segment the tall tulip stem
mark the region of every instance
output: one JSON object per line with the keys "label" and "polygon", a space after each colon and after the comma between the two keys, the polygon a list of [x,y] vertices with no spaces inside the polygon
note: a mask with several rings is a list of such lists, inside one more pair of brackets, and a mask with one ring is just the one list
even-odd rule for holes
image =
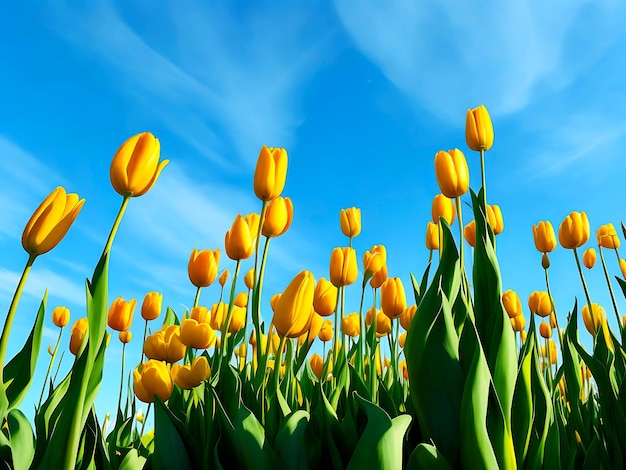
{"label": "tall tulip stem", "polygon": [[483,203],[485,210],[486,211],[487,209],[486,185],[485,167],[484,160],[484,149],[480,149],[480,158],[481,174],[483,193]]}
{"label": "tall tulip stem", "polygon": [[200,294],[201,290],[201,287],[198,287],[196,291],[195,297],[194,300],[193,308],[197,307],[199,303]]}
{"label": "tall tulip stem", "polygon": [[554,314],[557,331],[557,335],[559,339],[559,344],[562,352],[563,350],[563,340],[560,328],[558,322],[558,318],[553,298],[551,292],[548,273],[548,268],[544,268],[546,286],[548,294],[551,304],[551,310]]}
{"label": "tall tulip stem", "polygon": [[621,330],[620,313],[616,302],[609,275],[603,254],[602,246],[598,246],[601,261],[607,284],[610,294],[614,310],[616,316],[618,329]]}
{"label": "tall tulip stem", "polygon": [[584,276],[581,266],[578,254],[576,247],[573,250],[577,266],[582,283],[584,291],[588,305],[590,317],[594,326],[594,330],[596,329],[595,318],[593,314],[592,305],[587,285]]}
{"label": "tall tulip stem", "polygon": [[124,196],[122,203],[115,220],[108,237],[103,253],[109,253],[111,249],[112,245],[114,239],[120,224],[129,202],[131,198],[130,196]]}
{"label": "tall tulip stem", "polygon": [[124,380],[124,375],[125,355],[125,351],[126,343],[122,343],[123,345],[122,349],[121,366],[121,377],[119,394],[118,401],[118,408],[117,406],[118,413],[121,412],[121,405],[122,395]]}
{"label": "tall tulip stem", "polygon": [[38,410],[41,406],[42,401],[48,378],[49,378],[53,365],[55,359],[57,354],[63,329],[64,328],[60,328],[59,333],[55,347],[52,354],[46,374],[44,379],[40,396],[37,408]]}
{"label": "tall tulip stem", "polygon": [[227,334],[230,324],[233,312],[233,307],[234,303],[235,293],[236,284],[241,264],[241,260],[237,260],[234,274],[231,286],[230,298],[226,317],[222,325],[221,334],[220,355],[222,359],[225,357],[225,352],[228,350],[227,345]]}

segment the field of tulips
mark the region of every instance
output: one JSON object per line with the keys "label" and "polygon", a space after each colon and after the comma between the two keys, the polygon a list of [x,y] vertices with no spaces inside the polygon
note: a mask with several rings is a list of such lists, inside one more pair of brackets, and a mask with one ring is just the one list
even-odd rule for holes
{"label": "field of tulips", "polygon": [[[115,152],[109,175],[114,188],[123,198],[100,258],[86,285],[86,316],[72,323],[68,347],[73,364],[67,376],[57,377],[62,335],[71,315],[66,307],[47,308],[45,295],[28,338],[14,358],[7,358],[7,347],[21,294],[37,258],[56,247],[79,215],[85,201],[58,186],[34,212],[21,237],[28,258],[5,319],[0,344],[0,417],[0,457],[4,468],[122,469],[408,468],[412,469],[626,468],[626,359],[624,319],[620,317],[616,296],[626,295],[626,262],[619,257],[620,237],[611,223],[597,229],[597,247],[580,252],[591,236],[586,213],[571,212],[560,224],[557,235],[548,220],[532,226],[540,277],[545,276],[545,290],[531,293],[527,310],[515,291],[503,292],[496,251],[497,238],[505,227],[499,206],[487,204],[485,154],[493,145],[493,125],[484,105],[467,112],[466,143],[481,159],[480,189],[471,191],[466,157],[460,149],[435,152],[434,167],[441,194],[433,195],[432,220],[426,227],[426,247],[430,252],[429,264],[410,276],[411,286],[389,275],[383,244],[358,255],[352,245],[362,228],[359,208],[341,210],[339,227],[346,237],[346,246],[330,249],[329,277],[316,279],[311,271],[298,272],[280,294],[271,297],[271,312],[261,309],[270,242],[290,229],[293,215],[292,200],[281,196],[287,175],[288,159],[286,149],[261,147],[252,183],[260,212],[236,216],[221,248],[190,251],[188,278],[197,289],[192,309],[174,312],[157,292],[147,293],[140,308],[143,322],[130,331],[136,304],[109,292],[109,263],[114,239],[129,203],[150,191],[169,161],[160,161],[160,142],[148,132],[131,137]],[[558,307],[564,326],[559,324],[549,282],[550,254],[555,249],[572,251],[572,282],[582,282],[584,303]],[[605,310],[593,301],[581,267],[592,268],[599,257],[620,331],[610,331]],[[142,363],[131,363],[122,352],[121,370],[105,369],[108,341],[143,341]],[[105,378],[121,378],[117,410],[101,422],[93,405]],[[31,385],[36,367],[48,369],[32,423],[20,409]],[[48,356],[40,350],[45,315],[59,328],[59,340]],[[200,306],[200,291],[218,281],[221,295]],[[621,268],[620,276],[610,275],[603,254],[614,250]],[[360,293],[360,305],[346,305],[346,288]],[[219,266],[224,253],[232,261],[231,272]],[[579,343],[579,335],[589,334],[591,349]],[[463,215],[461,198],[472,206]]]}

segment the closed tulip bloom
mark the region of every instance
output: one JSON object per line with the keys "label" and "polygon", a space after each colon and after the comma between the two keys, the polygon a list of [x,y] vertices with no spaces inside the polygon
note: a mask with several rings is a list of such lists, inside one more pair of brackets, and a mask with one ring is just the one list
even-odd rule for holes
{"label": "closed tulip bloom", "polygon": [[320,315],[325,317],[333,314],[336,308],[338,295],[338,288],[323,277],[319,279],[315,288],[313,303],[314,310]]}
{"label": "closed tulip bloom", "polygon": [[440,239],[439,225],[435,223],[429,221],[427,224],[426,234],[425,241],[427,250],[439,250],[439,237]]}
{"label": "closed tulip bloom", "polygon": [[282,294],[280,298],[273,318],[273,322],[277,332],[282,337],[297,338],[308,328],[311,318],[315,286],[315,280],[313,275],[310,271],[303,270],[297,275],[293,279]]}
{"label": "closed tulip bloom", "polygon": [[526,341],[527,333],[526,331],[522,329],[523,330],[519,331],[520,335],[520,338],[523,344]]}
{"label": "closed tulip bloom", "polygon": [[372,322],[374,316],[374,312],[376,312],[376,336],[380,338],[387,335],[391,332],[391,319],[385,314],[381,310],[377,310],[373,307],[367,311],[366,318],[366,322],[367,326],[370,326]]}
{"label": "closed tulip bloom", "polygon": [[288,157],[285,148],[274,148],[263,146],[260,151],[254,175],[254,191],[256,196],[263,201],[269,201],[279,197],[285,186],[288,163]]}
{"label": "closed tulip bloom", "polygon": [[212,305],[211,310],[210,319],[209,323],[212,328],[217,331],[221,330],[223,323],[226,318],[228,309],[228,305],[223,302],[221,302]]}
{"label": "closed tulip bloom", "polygon": [[550,327],[554,329],[555,328],[557,328],[556,316],[554,310],[550,315]]}
{"label": "closed tulip bloom", "polygon": [[246,307],[240,307],[235,304],[232,308],[232,312],[231,321],[228,328],[228,332],[234,334],[241,330],[244,326],[247,313]]}
{"label": "closed tulip bloom", "polygon": [[582,309],[582,316],[585,326],[591,335],[595,337],[600,327],[606,320],[606,314],[604,309],[596,303],[592,303],[592,315],[590,313],[588,305],[584,305]]}
{"label": "closed tulip bloom", "polygon": [[312,343],[317,336],[318,338],[319,332],[320,332],[325,320],[324,321],[323,317],[313,311],[311,314],[311,319],[310,324],[308,330],[309,343]]}
{"label": "closed tulip bloom", "polygon": [[528,305],[531,311],[532,312],[544,318],[549,316],[552,311],[552,307],[550,298],[548,292],[544,291],[535,291],[530,294],[528,301]]}
{"label": "closed tulip bloom", "polygon": [[437,225],[440,217],[443,217],[447,222],[450,226],[454,221],[456,216],[456,212],[455,208],[454,203],[451,199],[442,194],[437,194],[434,198],[432,204],[432,222]]}
{"label": "closed tulip bloom", "polygon": [[552,252],[556,246],[556,236],[552,224],[548,221],[541,221],[536,225],[532,225],[534,242],[537,250],[542,253]]}
{"label": "closed tulip bloom", "polygon": [[267,207],[266,215],[264,221],[262,229],[262,234],[268,238],[280,236],[286,232],[292,224],[293,216],[293,204],[289,197],[285,198],[279,197],[278,198],[271,200]]}
{"label": "closed tulip bloom", "polygon": [[88,320],[86,317],[78,320],[74,323],[71,330],[70,345],[70,351],[73,355],[77,355],[83,342],[86,333],[88,329]]}
{"label": "closed tulip bloom", "polygon": [[408,330],[415,315],[417,310],[417,305],[414,304],[409,306],[404,310],[399,319],[401,327],[407,331]]}
{"label": "closed tulip bloom", "polygon": [[587,269],[591,269],[594,267],[596,260],[596,252],[594,248],[588,248],[583,254],[583,263]]}
{"label": "closed tulip bloom", "polygon": [[521,300],[516,292],[512,290],[508,290],[503,293],[502,298],[503,305],[509,317],[509,318],[513,318],[523,313],[522,310]]}
{"label": "closed tulip bloom", "polygon": [[625,280],[626,278],[626,260],[622,259],[620,259],[619,264],[622,275]]}
{"label": "closed tulip bloom", "polygon": [[152,291],[146,294],[143,301],[141,312],[142,318],[147,321],[156,320],[154,319],[158,318],[161,312],[163,295],[157,292]]}
{"label": "closed tulip bloom", "polygon": [[401,348],[404,348],[405,343],[407,334],[407,332],[405,331],[399,336],[398,341]]}
{"label": "closed tulip bloom", "polygon": [[228,257],[234,260],[241,260],[249,258],[254,253],[254,243],[256,232],[253,232],[244,218],[238,214],[231,228],[226,234],[225,239],[225,249]]}
{"label": "closed tulip bloom", "polygon": [[441,192],[447,197],[452,199],[461,196],[467,192],[469,187],[469,172],[466,160],[464,154],[458,149],[454,149],[449,151],[439,151],[435,156],[435,169],[437,181]]}
{"label": "closed tulip bloom", "polygon": [[36,256],[43,254],[51,250],[61,241],[80,212],[86,199],[80,199],[77,194],[67,194],[64,188],[59,186],[51,192],[35,211],[27,223],[22,236],[22,244],[25,251],[31,255]]}
{"label": "closed tulip bloom", "polygon": [[473,247],[477,246],[476,245],[476,228],[475,221],[471,221],[465,226],[464,231],[464,237],[467,242]]}
{"label": "closed tulip bloom", "polygon": [[371,271],[372,275],[377,272],[382,268],[386,261],[384,256],[380,252],[374,251],[366,251],[363,257],[363,264],[364,272]]}
{"label": "closed tulip bloom", "polygon": [[150,359],[172,363],[179,361],[184,357],[186,346],[181,342],[180,335],[180,326],[176,325],[170,325],[159,330],[146,338],[143,347],[144,354]]}
{"label": "closed tulip bloom", "polygon": [[624,316],[623,315],[621,319],[622,327],[625,328],[626,328],[626,315],[625,315]]}
{"label": "closed tulip bloom", "polygon": [[344,235],[348,237],[355,237],[359,235],[361,231],[361,213],[359,208],[354,207],[345,209],[340,210],[340,223],[341,229]]}
{"label": "closed tulip bloom", "polygon": [[370,286],[373,288],[380,288],[385,280],[387,279],[388,275],[388,269],[386,265],[387,264],[383,265],[381,269],[375,273],[374,274],[370,280]]}
{"label": "closed tulip bloom", "polygon": [[189,318],[183,320],[180,329],[180,340],[185,346],[197,349],[207,349],[211,347],[215,344],[216,334],[214,330],[206,323],[199,323],[193,319]]}
{"label": "closed tulip bloom", "polygon": [[492,147],[494,138],[493,127],[488,111],[484,105],[481,105],[473,109],[468,109],[466,116],[466,142],[469,148],[475,151],[479,151],[482,150],[487,151]]}
{"label": "closed tulip bloom", "polygon": [[219,284],[222,286],[220,287],[224,287],[229,277],[229,273],[228,269],[225,269],[222,273],[219,278]]}
{"label": "closed tulip bloom", "polygon": [[495,235],[499,235],[504,229],[504,225],[502,213],[500,207],[497,205],[487,205],[487,211],[488,221]]}
{"label": "closed tulip bloom", "polygon": [[132,332],[128,331],[123,331],[119,333],[119,339],[122,343],[126,344],[130,342],[132,339]]}
{"label": "closed tulip bloom", "polygon": [[199,323],[209,323],[210,317],[209,311],[208,311],[207,307],[203,306],[196,306],[198,307],[193,307],[190,313],[190,318],[194,319]]}
{"label": "closed tulip bloom", "polygon": [[133,315],[136,305],[136,298],[129,301],[125,301],[119,296],[112,304],[108,313],[108,326],[117,331],[125,331],[130,329]]}
{"label": "closed tulip bloom", "polygon": [[195,247],[190,256],[188,264],[188,275],[190,280],[193,285],[199,288],[210,286],[213,283],[217,276],[220,257],[220,253],[219,249],[213,250],[205,250],[199,251]]}
{"label": "closed tulip bloom", "polygon": [[539,328],[540,334],[543,338],[547,339],[551,338],[552,334],[552,329],[548,323],[544,321],[542,321]]}
{"label": "closed tulip bloom", "polygon": [[172,366],[171,375],[174,382],[179,388],[186,390],[192,389],[198,386],[204,381],[209,379],[211,374],[211,369],[205,356],[200,356],[195,359],[191,365],[183,365],[175,364]]}
{"label": "closed tulip bloom", "polygon": [[248,296],[247,292],[239,292],[235,297],[234,301],[234,305],[238,307],[246,307],[248,303]]}
{"label": "closed tulip bloom", "polygon": [[345,247],[343,248],[337,247],[333,249],[331,254],[330,269],[330,280],[332,284],[338,287],[349,285],[355,282],[358,275],[358,266],[356,256],[356,252],[353,248]]}
{"label": "closed tulip bloom", "polygon": [[404,288],[401,279],[397,277],[393,277],[387,279],[383,284],[381,288],[381,305],[383,313],[391,319],[399,317],[407,307],[406,297]]}
{"label": "closed tulip bloom", "polygon": [[332,321],[330,320],[324,320],[318,334],[318,338],[323,342],[327,342],[331,340],[333,337],[333,332]]}
{"label": "closed tulip bloom", "polygon": [[276,312],[276,308],[277,310],[278,303],[282,295],[281,293],[276,293],[278,294],[274,294],[270,299],[270,305],[275,315]]}
{"label": "closed tulip bloom", "polygon": [[160,154],[160,142],[150,132],[144,132],[133,136],[124,142],[114,155],[110,169],[110,177],[113,188],[121,195],[125,197],[129,196],[138,197],[149,191],[157,180],[164,167],[168,164],[169,160],[159,162]]}
{"label": "closed tulip bloom", "polygon": [[163,362],[155,360],[150,360],[133,370],[133,389],[135,394],[138,399],[145,403],[152,403],[156,394],[162,401],[167,401],[171,395],[173,390],[173,384],[170,371],[170,367]]}
{"label": "closed tulip bloom", "polygon": [[244,280],[246,287],[250,290],[252,290],[254,286],[254,282],[255,272],[254,268],[252,268],[245,274],[244,279]]}
{"label": "closed tulip bloom", "polygon": [[597,237],[598,245],[604,248],[611,249],[615,249],[620,247],[621,243],[616,231],[612,223],[611,223],[600,226],[597,232]]}
{"label": "closed tulip bloom", "polygon": [[321,378],[324,366],[324,362],[323,358],[319,355],[318,354],[314,354],[310,356],[309,362],[312,370],[316,377],[319,379]]}
{"label": "closed tulip bloom", "polygon": [[53,311],[52,316],[52,320],[55,325],[60,328],[65,327],[69,323],[70,317],[70,311],[67,307],[63,306],[57,306]]}
{"label": "closed tulip bloom", "polygon": [[590,225],[586,214],[584,211],[578,212],[573,211],[564,219],[559,228],[558,235],[560,244],[567,249],[571,249],[581,247],[588,241],[590,234]]}
{"label": "closed tulip bloom", "polygon": [[348,315],[344,316],[341,321],[341,329],[344,334],[353,338],[359,336],[360,332],[360,324],[359,315],[355,312]]}
{"label": "closed tulip bloom", "polygon": [[516,332],[522,332],[526,324],[526,320],[523,314],[510,319],[513,329]]}

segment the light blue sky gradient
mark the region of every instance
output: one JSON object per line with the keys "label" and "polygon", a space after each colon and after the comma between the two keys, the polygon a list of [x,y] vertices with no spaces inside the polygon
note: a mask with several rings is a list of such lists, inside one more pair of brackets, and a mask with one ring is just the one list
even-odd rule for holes
{"label": "light blue sky gradient", "polygon": [[[502,207],[506,227],[497,242],[504,289],[517,289],[525,306],[530,291],[544,288],[540,257],[533,245],[531,224],[550,219],[556,228],[571,210],[587,210],[594,235],[599,225],[622,220],[626,115],[624,3],[615,1],[529,2],[362,1],[292,2],[278,9],[273,2],[147,2],[9,2],[0,20],[0,103],[0,305],[7,309],[26,257],[19,243],[23,227],[41,200],[58,184],[88,200],[65,240],[55,250],[37,260],[18,311],[8,353],[13,354],[25,340],[46,286],[50,289],[48,309],[67,304],[74,320],[84,315],[84,279],[92,273],[122,198],[109,186],[109,166],[114,152],[129,136],[148,129],[160,139],[163,157],[172,160],[153,189],[131,203],[116,240],[111,261],[110,303],[118,296],[141,299],[150,289],[164,292],[164,303],[179,313],[192,304],[195,290],[187,279],[187,262],[192,248],[223,248],[224,235],[237,214],[261,210],[252,190],[254,166],[261,144],[287,148],[290,168],[283,196],[291,197],[296,207],[292,229],[271,244],[264,295],[266,301],[303,268],[326,278],[331,249],[348,243],[339,228],[339,209],[354,206],[361,207],[363,232],[354,242],[359,257],[374,244],[387,245],[389,274],[403,278],[410,299],[410,271],[420,278],[429,257],[423,242],[432,199],[438,192],[432,159],[437,151],[457,147],[466,152],[475,192],[480,186],[478,155],[465,147],[465,110],[485,103],[494,121],[495,145],[487,155],[488,202]],[[561,323],[582,291],[571,252],[558,248],[551,257],[553,289]],[[115,411],[121,346],[115,337],[108,350],[103,391],[97,401],[98,414]],[[58,335],[48,316],[38,373],[23,410],[30,416],[49,360],[44,350]],[[600,266],[587,273],[593,300],[604,306],[613,329],[615,320]],[[137,311],[126,364],[135,364],[139,357],[143,323]],[[210,306],[220,294],[217,283],[202,293],[201,303]],[[360,291],[356,285],[348,290],[348,311],[357,310]],[[610,272],[620,274],[614,254],[606,254]],[[220,271],[235,266],[223,253]],[[62,346],[67,349],[70,331],[65,331]],[[62,371],[69,369],[71,356],[65,357]],[[626,314],[626,304],[618,291],[619,304]],[[464,221],[472,220],[466,206]]]}

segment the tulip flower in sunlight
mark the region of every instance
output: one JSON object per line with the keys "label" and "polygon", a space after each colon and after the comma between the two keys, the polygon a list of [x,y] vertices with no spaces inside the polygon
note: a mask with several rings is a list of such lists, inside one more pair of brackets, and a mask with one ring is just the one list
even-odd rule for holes
{"label": "tulip flower in sunlight", "polygon": [[333,336],[333,330],[332,321],[330,320],[324,320],[318,334],[318,338],[323,342],[327,342],[331,340]]}
{"label": "tulip flower in sunlight", "polygon": [[370,271],[373,275],[377,272],[381,270],[386,261],[386,257],[382,252],[373,250],[376,246],[371,250],[365,252],[363,258],[363,264],[364,272]]}
{"label": "tulip flower in sunlight", "polygon": [[256,196],[263,201],[269,201],[279,197],[285,186],[288,163],[288,157],[285,148],[274,148],[262,146],[257,162],[254,175],[254,191]]}
{"label": "tulip flower in sunlight", "polygon": [[216,338],[216,334],[213,328],[208,323],[200,323],[196,320],[191,318],[183,319],[180,329],[180,339],[181,343],[188,347],[196,349],[209,349],[215,344]]}
{"label": "tulip flower in sunlight", "polygon": [[337,305],[338,293],[338,288],[323,277],[318,280],[314,293],[313,306],[316,313],[324,317],[332,315],[335,311]]}
{"label": "tulip flower in sunlight", "polygon": [[598,245],[604,248],[611,249],[615,249],[620,247],[621,243],[616,231],[612,223],[601,225],[597,231],[597,237]]}
{"label": "tulip flower in sunlight", "polygon": [[354,283],[358,275],[358,266],[356,256],[356,252],[353,248],[345,247],[343,248],[337,247],[331,252],[330,269],[330,280],[333,285],[337,287],[345,286]]}
{"label": "tulip flower in sunlight", "polygon": [[458,149],[454,149],[449,151],[439,151],[435,156],[435,169],[437,181],[441,192],[447,197],[451,199],[464,195],[469,190],[469,171],[464,154]]}
{"label": "tulip flower in sunlight", "polygon": [[114,155],[110,170],[110,177],[113,188],[121,195],[125,197],[137,197],[143,195],[149,191],[155,183],[164,167],[168,164],[169,160],[159,162],[160,154],[160,142],[149,131],[134,135],[126,140]]}
{"label": "tulip flower in sunlight", "polygon": [[487,205],[487,218],[490,225],[495,235],[499,235],[504,229],[504,225],[502,213],[500,207],[497,205]]}
{"label": "tulip flower in sunlight", "polygon": [[537,250],[542,253],[552,252],[556,246],[556,239],[554,230],[552,224],[548,221],[541,221],[536,225],[532,226],[534,242]]}
{"label": "tulip flower in sunlight", "polygon": [[67,194],[64,188],[59,186],[51,192],[35,211],[27,223],[22,236],[22,246],[32,256],[38,256],[51,250],[61,241],[80,212],[85,202],[84,198],[80,200],[77,194]]}
{"label": "tulip flower in sunlight", "polygon": [[195,320],[199,323],[209,323],[210,316],[207,307],[203,306],[198,306],[191,309],[190,318]]}
{"label": "tulip flower in sunlight", "polygon": [[265,216],[262,229],[262,235],[268,237],[268,238],[277,237],[285,233],[291,226],[293,218],[293,204],[290,198],[277,197],[269,202]]}
{"label": "tulip flower in sunlight", "polygon": [[346,209],[342,209],[340,212],[340,223],[341,229],[344,235],[350,238],[355,237],[359,235],[361,231],[361,212],[359,208],[354,207]]}
{"label": "tulip flower in sunlight", "polygon": [[594,248],[590,248],[586,250],[585,250],[583,254],[583,263],[587,269],[592,269],[594,266],[596,262],[596,251]]}
{"label": "tulip flower in sunlight", "polygon": [[473,109],[468,109],[466,116],[466,142],[469,148],[475,151],[479,151],[482,150],[487,151],[492,147],[494,139],[494,134],[491,119],[487,110],[483,104]]}
{"label": "tulip flower in sunlight", "polygon": [[450,226],[452,225],[456,217],[456,212],[453,200],[449,198],[442,194],[437,194],[434,198],[432,204],[432,222],[437,225],[440,217],[444,218]]}
{"label": "tulip flower in sunlight", "polygon": [[145,363],[138,366],[133,372],[133,389],[137,398],[143,402],[148,403],[152,403],[156,394],[162,401],[167,401],[171,395],[173,390],[173,384],[170,372],[170,367],[163,362],[156,360],[150,360]]}
{"label": "tulip flower in sunlight", "polygon": [[321,378],[324,366],[324,361],[322,357],[318,354],[314,354],[309,358],[309,362],[312,370],[316,377],[319,379]]}
{"label": "tulip flower in sunlight", "polygon": [[63,306],[57,306],[53,311],[52,316],[52,320],[55,326],[61,328],[65,327],[69,323],[70,317],[70,311],[67,307]]}
{"label": "tulip flower in sunlight", "polygon": [[418,307],[414,304],[407,307],[402,313],[399,320],[401,327],[407,331],[408,331],[411,323],[415,315]]}
{"label": "tulip flower in sunlight", "polygon": [[204,381],[209,379],[211,374],[211,369],[205,356],[200,356],[195,359],[191,365],[185,365],[175,364],[172,366],[171,373],[172,378],[175,384],[182,389],[189,390],[198,386]]}
{"label": "tulip flower in sunlight", "polygon": [[381,311],[371,307],[366,314],[366,325],[370,326],[373,320],[375,313],[376,315],[376,336],[380,338],[387,335],[391,332],[391,322],[390,318]]}
{"label": "tulip flower in sunlight", "polygon": [[551,300],[547,291],[533,291],[530,295],[528,301],[528,305],[531,312],[536,314],[544,318],[550,315],[552,311],[552,307]]}
{"label": "tulip flower in sunlight", "polygon": [[596,303],[592,303],[591,315],[590,313],[588,305],[584,305],[582,309],[582,317],[586,328],[591,335],[595,337],[601,325],[606,324],[606,314],[604,309]]}
{"label": "tulip flower in sunlight", "polygon": [[132,339],[132,332],[128,331],[123,331],[119,333],[119,340],[124,344],[128,344]]}
{"label": "tulip flower in sunlight", "polygon": [[393,277],[387,279],[383,284],[381,288],[381,306],[384,314],[391,319],[399,317],[407,307],[406,297],[404,288],[401,279],[397,277]]}
{"label": "tulip flower in sunlight", "polygon": [[76,321],[73,325],[71,330],[70,343],[70,352],[76,356],[79,352],[85,336],[87,332],[88,328],[88,319],[85,317]]}
{"label": "tulip flower in sunlight", "polygon": [[193,285],[199,288],[210,286],[213,283],[217,276],[220,257],[220,253],[219,249],[198,251],[195,247],[190,256],[188,264],[188,275],[190,280]]}
{"label": "tulip flower in sunlight", "polygon": [[219,278],[219,283],[222,288],[224,287],[229,277],[229,273],[228,269],[225,269],[222,273]]}
{"label": "tulip flower in sunlight", "polygon": [[548,323],[544,321],[543,320],[540,324],[539,328],[540,334],[544,339],[548,339],[551,338],[552,334],[552,329]]}
{"label": "tulip flower in sunlight", "polygon": [[522,332],[526,324],[526,320],[523,314],[510,319],[513,329],[516,332]]}
{"label": "tulip flower in sunlight", "polygon": [[467,242],[473,247],[477,246],[476,245],[476,226],[475,221],[471,221],[465,226],[464,231],[464,237]]}
{"label": "tulip flower in sunlight", "polygon": [[254,243],[258,229],[259,219],[257,214],[250,214],[245,218],[238,214],[231,228],[225,235],[225,249],[228,257],[234,260],[241,260],[249,258],[254,253]]}
{"label": "tulip flower in sunlight", "polygon": [[506,290],[502,295],[502,302],[505,309],[510,319],[517,316],[522,314],[522,308],[521,301],[518,294],[512,290]]}
{"label": "tulip flower in sunlight", "polygon": [[385,280],[387,279],[388,275],[388,269],[385,263],[380,270],[374,273],[374,274],[370,280],[370,286],[375,289],[380,288]]}
{"label": "tulip flower in sunlight", "polygon": [[353,338],[359,336],[360,332],[360,323],[359,316],[356,312],[346,315],[341,321],[341,329],[344,334]]}
{"label": "tulip flower in sunlight", "polygon": [[439,240],[440,238],[439,225],[435,223],[428,221],[427,224],[426,235],[425,240],[426,248],[429,250],[439,250]]}
{"label": "tulip flower in sunlight", "polygon": [[154,319],[158,318],[161,312],[162,306],[163,295],[157,292],[153,291],[146,294],[143,301],[142,305],[141,314],[143,319],[147,321],[156,320]]}
{"label": "tulip flower in sunlight", "polygon": [[170,325],[162,328],[146,338],[143,347],[143,351],[147,358],[159,361],[164,361],[170,363],[174,363],[180,360],[184,357],[185,349],[185,345],[181,342],[180,335],[180,326],[176,325]]}
{"label": "tulip flower in sunlight", "polygon": [[252,268],[245,274],[244,278],[244,282],[246,286],[249,290],[252,290],[254,286],[254,282],[255,272],[254,268]]}
{"label": "tulip flower in sunlight", "polygon": [[273,323],[278,334],[282,337],[297,338],[308,329],[313,311],[313,302],[315,287],[315,280],[313,274],[309,271],[304,270],[297,274],[284,291],[278,301],[273,319]]}
{"label": "tulip flower in sunlight", "polygon": [[129,301],[125,301],[119,296],[112,304],[108,313],[108,326],[117,331],[125,331],[130,329],[132,322],[133,315],[136,304],[136,298]]}
{"label": "tulip flower in sunlight", "polygon": [[564,219],[559,228],[558,235],[560,244],[567,249],[573,249],[583,246],[588,241],[590,234],[590,225],[586,214],[584,211],[578,212],[573,211]]}

